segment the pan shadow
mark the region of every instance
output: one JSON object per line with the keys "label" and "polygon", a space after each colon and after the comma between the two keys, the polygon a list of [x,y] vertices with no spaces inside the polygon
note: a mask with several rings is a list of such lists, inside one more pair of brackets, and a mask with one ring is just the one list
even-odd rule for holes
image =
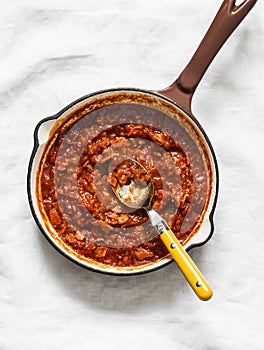
{"label": "pan shadow", "polygon": [[[82,302],[90,308],[108,311],[112,310],[116,312],[128,313],[129,314],[137,313],[141,310],[169,309],[173,304],[173,308],[190,296],[193,292],[174,262],[163,268],[153,272],[140,275],[130,276],[114,276],[97,273],[80,267],[67,259],[60,254],[50,245],[37,228],[35,230],[38,237],[38,241],[46,269],[61,286],[62,292]],[[204,247],[200,247],[195,254],[196,259],[202,255]],[[193,295],[194,300],[197,297]]]}

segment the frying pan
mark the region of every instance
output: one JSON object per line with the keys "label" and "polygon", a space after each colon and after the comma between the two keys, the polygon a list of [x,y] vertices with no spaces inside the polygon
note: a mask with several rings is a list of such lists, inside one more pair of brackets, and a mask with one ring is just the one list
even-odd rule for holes
{"label": "frying pan", "polygon": [[206,206],[200,221],[198,230],[183,244],[186,250],[205,244],[211,237],[213,233],[213,216],[217,200],[218,190],[218,170],[216,158],[211,144],[204,130],[193,114],[191,108],[192,97],[200,81],[214,57],[231,34],[256,3],[256,0],[245,0],[240,5],[236,5],[234,0],[224,0],[210,27],[192,58],[180,75],[169,87],[159,91],[149,91],[133,88],[123,88],[106,90],[93,93],[83,97],[72,103],[55,115],[42,120],[37,124],[34,134],[34,146],[28,169],[28,196],[31,209],[34,218],[41,231],[51,244],[64,256],[83,267],[102,273],[125,275],[144,273],[163,267],[173,260],[168,256],[152,263],[135,266],[120,267],[108,265],[87,259],[85,259],[71,250],[57,237],[51,223],[43,218],[43,210],[38,201],[38,182],[36,181],[40,164],[47,147],[48,141],[55,137],[60,132],[60,128],[77,114],[90,112],[106,106],[117,104],[132,104],[148,106],[155,109],[163,111],[177,120],[190,134],[205,155],[209,163],[210,173],[210,189]]}

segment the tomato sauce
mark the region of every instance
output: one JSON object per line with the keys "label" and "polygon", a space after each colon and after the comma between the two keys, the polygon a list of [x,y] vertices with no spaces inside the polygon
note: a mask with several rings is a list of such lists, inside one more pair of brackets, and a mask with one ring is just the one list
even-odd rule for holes
{"label": "tomato sauce", "polygon": [[152,205],[167,222],[178,239],[183,245],[195,233],[204,213],[209,192],[208,163],[202,151],[187,131],[177,122],[161,111],[144,105],[119,103],[99,108],[83,116],[56,134],[48,143],[40,164],[37,181],[39,185],[39,205],[43,208],[46,218],[54,229],[58,238],[82,257],[108,265],[124,267],[148,264],[163,258],[169,254],[154,229],[150,224],[145,210],[129,208],[121,203],[112,192],[113,171],[118,169],[118,178],[121,185],[133,172],[132,166],[125,166],[124,159],[128,157],[142,164],[150,175],[154,186]]}

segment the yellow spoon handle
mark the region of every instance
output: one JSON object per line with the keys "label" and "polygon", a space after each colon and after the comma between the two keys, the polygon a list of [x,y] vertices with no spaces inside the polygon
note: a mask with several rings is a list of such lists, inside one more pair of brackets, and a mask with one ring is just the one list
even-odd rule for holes
{"label": "yellow spoon handle", "polygon": [[164,244],[179,267],[190,285],[198,297],[202,300],[209,300],[212,296],[212,290],[200,271],[191,258],[180,243],[171,230],[167,228],[164,221],[164,232],[160,233],[160,237]]}

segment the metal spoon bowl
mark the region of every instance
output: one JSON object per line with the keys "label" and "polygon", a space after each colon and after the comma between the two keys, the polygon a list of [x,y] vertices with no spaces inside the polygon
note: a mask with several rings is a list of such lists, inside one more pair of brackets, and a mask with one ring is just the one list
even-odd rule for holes
{"label": "metal spoon bowl", "polygon": [[[148,208],[151,204],[154,194],[154,186],[151,177],[148,172],[142,164],[135,160],[130,158],[126,158],[126,160],[120,164],[122,164],[126,162],[130,162],[137,166],[141,171],[141,178],[135,179],[130,180],[128,184],[121,185],[118,180],[116,183],[116,186],[112,186],[113,191],[116,196],[120,202],[131,208],[137,209],[142,208]],[[113,172],[112,176],[114,176],[116,172],[117,167]]]}

